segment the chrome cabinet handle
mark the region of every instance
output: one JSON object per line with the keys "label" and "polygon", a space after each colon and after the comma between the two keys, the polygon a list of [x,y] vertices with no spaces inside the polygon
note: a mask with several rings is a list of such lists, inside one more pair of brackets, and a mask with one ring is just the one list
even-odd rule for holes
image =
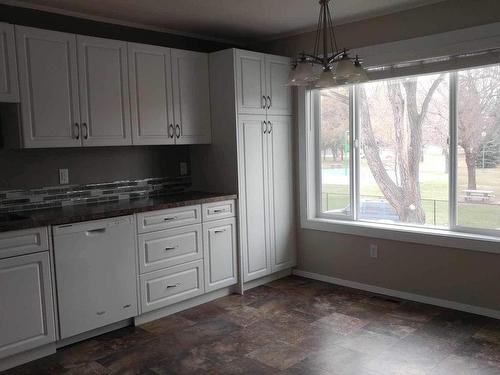
{"label": "chrome cabinet handle", "polygon": [[163,250],[167,251],[174,250],[179,246],[174,246],[170,247],[167,247]]}
{"label": "chrome cabinet handle", "polygon": [[82,127],[85,131],[84,135],[84,139],[87,140],[89,135],[87,123],[83,123],[82,126]]}
{"label": "chrome cabinet handle", "polygon": [[218,213],[227,211],[224,209],[215,209],[214,208],[213,213]]}
{"label": "chrome cabinet handle", "polygon": [[270,128],[269,127],[268,134],[272,134],[271,133],[273,129],[273,126],[271,122],[269,121],[268,120],[268,124]]}
{"label": "chrome cabinet handle", "polygon": [[103,315],[107,312],[105,311],[99,311],[95,313],[100,316],[101,315]]}
{"label": "chrome cabinet handle", "polygon": [[173,138],[174,136],[174,128],[173,124],[169,124],[168,131],[168,136],[169,138]]}
{"label": "chrome cabinet handle", "polygon": [[176,130],[175,134],[176,132],[176,137],[179,138],[180,138],[180,127],[178,123],[176,126]]}
{"label": "chrome cabinet handle", "polygon": [[74,123],[76,124],[74,126],[76,130],[75,135],[75,139],[79,140],[80,138],[80,128],[78,123]]}
{"label": "chrome cabinet handle", "polygon": [[262,96],[263,101],[262,108],[265,109],[266,109],[267,105],[267,101],[266,96]]}
{"label": "chrome cabinet handle", "polygon": [[267,122],[265,121],[263,121],[263,126],[265,126],[263,133],[266,134],[267,134]]}
{"label": "chrome cabinet handle", "polygon": [[166,221],[175,220],[178,218],[174,216],[175,217],[166,217],[162,220]]}
{"label": "chrome cabinet handle", "polygon": [[176,283],[178,284],[171,285],[167,285],[166,288],[167,289],[174,288],[180,286],[180,283]]}
{"label": "chrome cabinet handle", "polygon": [[267,109],[271,109],[270,108],[272,105],[272,101],[270,96],[267,96],[267,97],[269,101],[269,105],[268,103]]}
{"label": "chrome cabinet handle", "polygon": [[226,229],[221,229],[223,230],[216,230],[215,229],[214,234],[222,233],[226,231]]}

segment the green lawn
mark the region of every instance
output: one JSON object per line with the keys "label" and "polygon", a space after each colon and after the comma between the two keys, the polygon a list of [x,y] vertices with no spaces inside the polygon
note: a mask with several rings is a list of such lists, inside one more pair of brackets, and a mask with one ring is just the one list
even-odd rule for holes
{"label": "green lawn", "polygon": [[[458,221],[460,225],[483,228],[500,228],[500,168],[478,169],[476,173],[478,189],[495,191],[496,201],[491,203],[471,202],[462,202],[463,190],[467,188],[467,170],[463,161],[459,160],[457,179],[458,183],[458,196],[459,200],[458,211]],[[448,226],[448,175],[435,166],[440,164],[428,156],[427,161],[421,164],[421,185],[422,202],[426,216],[426,225]],[[326,194],[323,195],[322,202],[323,209],[341,209],[349,205],[349,189],[347,185],[333,184],[323,184],[323,193],[329,193],[327,202]],[[360,189],[361,197],[384,197],[374,180],[369,178],[362,178]],[[361,164],[362,171],[361,175],[365,177],[368,170],[365,160]]]}

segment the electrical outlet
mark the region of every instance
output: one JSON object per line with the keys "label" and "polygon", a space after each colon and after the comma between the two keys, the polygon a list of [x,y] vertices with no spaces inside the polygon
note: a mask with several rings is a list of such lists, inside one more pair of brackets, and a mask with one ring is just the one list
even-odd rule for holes
{"label": "electrical outlet", "polygon": [[185,162],[180,162],[180,175],[182,176],[187,175],[188,171],[187,173],[187,163]]}
{"label": "electrical outlet", "polygon": [[69,182],[69,173],[68,169],[59,169],[59,181],[61,185],[68,184]]}
{"label": "electrical outlet", "polygon": [[370,244],[369,249],[371,259],[372,258],[378,258],[378,246],[375,244]]}

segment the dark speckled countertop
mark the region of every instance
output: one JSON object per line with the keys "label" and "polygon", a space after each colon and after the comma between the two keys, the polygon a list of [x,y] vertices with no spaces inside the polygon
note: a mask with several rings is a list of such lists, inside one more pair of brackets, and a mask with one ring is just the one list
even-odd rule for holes
{"label": "dark speckled countertop", "polygon": [[238,195],[232,194],[209,193],[203,192],[185,192],[180,194],[148,198],[148,199],[127,200],[109,203],[86,205],[77,205],[58,208],[16,212],[21,218],[14,220],[4,221],[0,221],[0,232],[32,228],[51,225],[58,225],[86,221],[103,219],[113,217],[128,215],[141,212],[151,211],[227,200],[236,199]]}

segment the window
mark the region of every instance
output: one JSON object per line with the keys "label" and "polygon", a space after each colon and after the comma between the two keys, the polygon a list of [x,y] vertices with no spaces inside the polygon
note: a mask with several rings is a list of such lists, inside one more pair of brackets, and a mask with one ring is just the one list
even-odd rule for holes
{"label": "window", "polygon": [[315,134],[312,155],[315,165],[315,182],[313,191],[315,204],[313,216],[320,218],[442,229],[499,236],[500,232],[500,64],[455,72],[433,74],[375,81],[353,87],[340,87],[309,91],[311,128]]}

